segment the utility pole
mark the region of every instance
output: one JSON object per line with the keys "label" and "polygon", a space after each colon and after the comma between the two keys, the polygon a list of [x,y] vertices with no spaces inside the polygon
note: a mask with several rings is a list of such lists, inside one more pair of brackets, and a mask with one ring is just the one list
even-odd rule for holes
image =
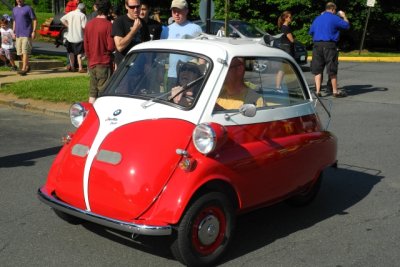
{"label": "utility pole", "polygon": [[225,37],[229,36],[229,10],[230,0],[225,0],[225,27],[224,25],[225,29]]}
{"label": "utility pole", "polygon": [[207,0],[206,17],[206,32],[207,34],[211,33],[211,0]]}
{"label": "utility pole", "polygon": [[363,48],[365,37],[367,29],[367,27],[370,15],[371,7],[374,7],[375,3],[375,0],[367,0],[368,11],[366,20],[362,37],[361,44],[360,42],[359,55],[360,55]]}

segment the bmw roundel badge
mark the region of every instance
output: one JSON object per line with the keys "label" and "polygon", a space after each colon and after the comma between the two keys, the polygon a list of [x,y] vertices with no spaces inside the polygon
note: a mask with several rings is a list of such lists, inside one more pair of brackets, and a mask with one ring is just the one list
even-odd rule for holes
{"label": "bmw roundel badge", "polygon": [[121,109],[118,109],[114,111],[113,115],[116,116],[120,115],[122,111]]}

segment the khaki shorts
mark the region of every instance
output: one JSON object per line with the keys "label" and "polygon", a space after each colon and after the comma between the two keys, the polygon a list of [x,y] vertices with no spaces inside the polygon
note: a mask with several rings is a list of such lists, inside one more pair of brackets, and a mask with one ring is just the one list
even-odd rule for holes
{"label": "khaki shorts", "polygon": [[30,55],[32,50],[32,47],[31,38],[25,37],[17,37],[16,40],[16,49],[17,55],[27,54]]}
{"label": "khaki shorts", "polygon": [[97,65],[93,68],[89,68],[90,78],[90,83],[89,96],[91,97],[95,97],[95,98],[99,97],[104,90],[104,86],[107,80],[110,78],[111,74],[111,67],[109,66]]}

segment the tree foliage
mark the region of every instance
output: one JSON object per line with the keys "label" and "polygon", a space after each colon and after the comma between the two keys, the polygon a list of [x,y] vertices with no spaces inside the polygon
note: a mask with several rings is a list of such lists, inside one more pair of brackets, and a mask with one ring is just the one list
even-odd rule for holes
{"label": "tree foliage", "polygon": [[[279,16],[283,11],[288,10],[292,12],[293,18],[291,27],[297,39],[307,45],[311,45],[311,36],[308,35],[308,31],[314,18],[324,11],[325,5],[328,1],[308,0],[260,0],[256,1],[252,0],[213,0],[215,5],[215,19],[225,19],[225,5],[226,1],[230,1],[229,10],[229,18],[245,20],[255,24],[260,28],[267,32],[274,34],[279,32],[277,28],[277,20]],[[376,0],[375,7],[371,8],[370,16],[368,25],[379,25],[393,29],[393,32],[399,31],[400,15],[400,1],[396,0]],[[351,24],[351,33],[357,35],[361,35],[366,21],[368,11],[368,7],[366,6],[367,0],[335,0],[338,10],[344,10]],[[192,3],[192,16],[198,16],[198,4],[200,0],[196,3]]]}

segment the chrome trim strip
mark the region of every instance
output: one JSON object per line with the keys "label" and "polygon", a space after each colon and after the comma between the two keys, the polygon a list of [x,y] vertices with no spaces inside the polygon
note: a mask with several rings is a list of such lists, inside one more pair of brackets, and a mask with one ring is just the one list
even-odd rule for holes
{"label": "chrome trim strip", "polygon": [[146,225],[136,224],[118,220],[116,220],[93,213],[89,211],[82,210],[69,205],[46,193],[40,187],[38,190],[38,196],[39,200],[53,208],[79,218],[108,227],[119,230],[131,233],[143,235],[157,236],[172,235],[172,228],[170,225],[164,226],[150,225]]}
{"label": "chrome trim strip", "polygon": [[78,144],[77,144],[73,146],[71,153],[76,156],[82,157],[86,157],[89,151],[89,147],[84,145]]}
{"label": "chrome trim strip", "polygon": [[114,165],[116,165],[120,163],[122,159],[122,155],[120,153],[102,149],[102,150],[99,151],[96,157],[97,160],[103,162],[108,163]]}

